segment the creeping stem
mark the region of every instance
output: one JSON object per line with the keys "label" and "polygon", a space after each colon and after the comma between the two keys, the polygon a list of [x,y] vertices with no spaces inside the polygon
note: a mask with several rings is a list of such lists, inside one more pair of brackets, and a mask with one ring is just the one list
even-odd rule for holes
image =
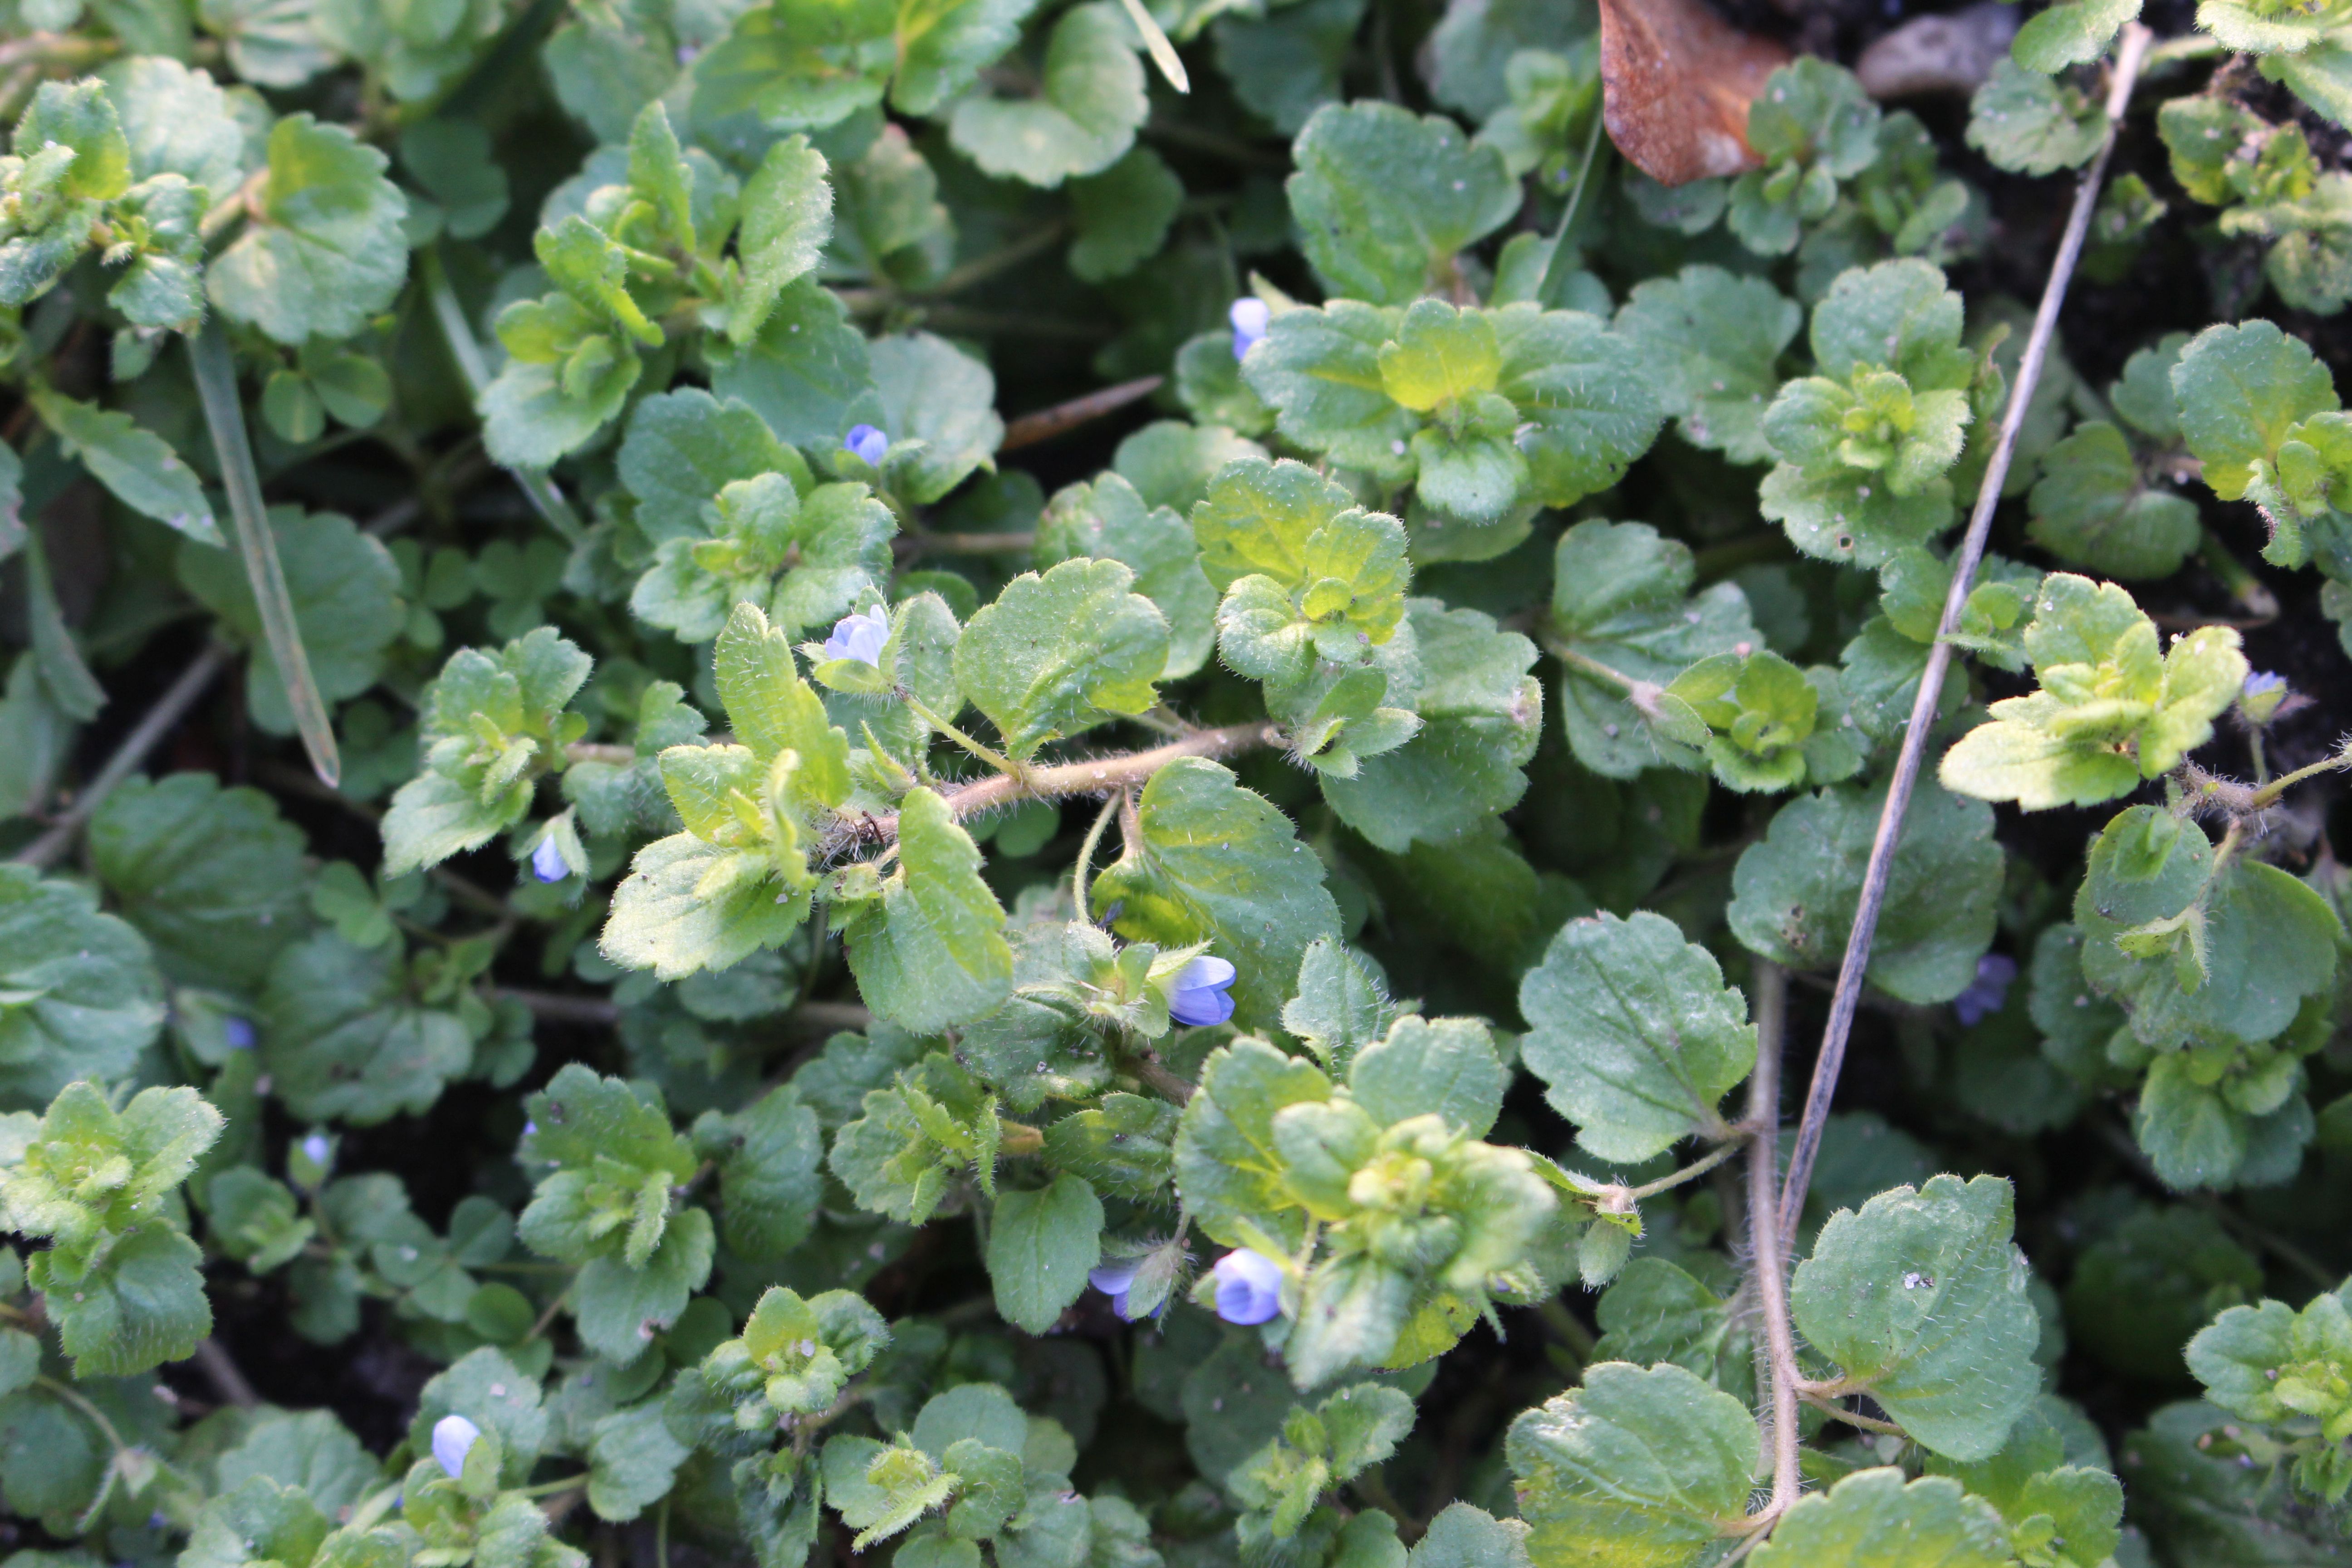
{"label": "creeping stem", "polygon": [[1970,590],[2022,426],[2042,372],[2069,281],[2083,247],[2116,137],[2152,35],[2136,21],[2126,25],[2121,34],[2105,108],[2109,125],[2099,151],[2083,175],[2007,403],[1965,537],[1953,557],[1953,572],[1937,639],[1929,651],[1876,830],[1822,1039],[1780,1199],[1780,1247],[1790,1247],[1842,1067],[1897,846],[1955,646],[1950,640]]}
{"label": "creeping stem", "polygon": [[1767,1434],[1772,1452],[1773,1490],[1764,1516],[1775,1520],[1797,1500],[1801,1483],[1799,1467],[1798,1367],[1787,1294],[1787,1250],[1777,1217],[1778,1140],[1786,1002],[1786,973],[1778,964],[1759,957],[1753,970],[1754,1013],[1758,1037],[1757,1060],[1749,1083],[1748,1124],[1750,1129],[1748,1206],[1752,1270],[1764,1326],[1766,1359],[1769,1374],[1769,1422]]}

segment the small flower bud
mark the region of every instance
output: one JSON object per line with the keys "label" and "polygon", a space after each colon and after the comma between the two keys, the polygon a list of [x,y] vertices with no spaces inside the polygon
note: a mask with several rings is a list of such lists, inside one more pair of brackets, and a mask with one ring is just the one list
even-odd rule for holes
{"label": "small flower bud", "polygon": [[880,657],[891,633],[887,614],[878,606],[869,612],[850,615],[838,622],[824,646],[824,658],[831,660],[850,659],[878,668]]}
{"label": "small flower bud", "polygon": [[852,427],[844,442],[845,448],[868,465],[878,467],[889,448],[890,442],[886,433],[870,424],[860,424]]}
{"label": "small flower bud", "polygon": [[1279,1313],[1283,1270],[1277,1262],[1252,1250],[1236,1250],[1224,1255],[1213,1268],[1216,1310],[1223,1320],[1244,1327],[1265,1323]]}
{"label": "small flower bud", "polygon": [[433,1456],[446,1476],[453,1479],[460,1477],[467,1457],[480,1435],[478,1426],[466,1417],[453,1414],[445,1416],[436,1423],[432,1432],[431,1444]]}
{"label": "small flower bud", "polygon": [[1229,321],[1232,329],[1234,351],[1236,360],[1244,358],[1251,347],[1265,336],[1270,318],[1270,308],[1265,300],[1254,297],[1244,297],[1234,301],[1229,311]]}
{"label": "small flower bud", "polygon": [[551,832],[543,837],[531,853],[530,865],[534,877],[544,885],[562,881],[571,873],[560,847]]}
{"label": "small flower bud", "polygon": [[1202,1026],[1224,1023],[1232,1016],[1235,1005],[1228,992],[1237,974],[1234,965],[1223,959],[1206,955],[1194,959],[1177,975],[1168,1005],[1171,1020],[1185,1026]]}

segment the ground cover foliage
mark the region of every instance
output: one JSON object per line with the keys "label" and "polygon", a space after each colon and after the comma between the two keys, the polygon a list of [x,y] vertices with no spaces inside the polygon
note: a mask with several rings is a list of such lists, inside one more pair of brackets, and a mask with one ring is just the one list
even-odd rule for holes
{"label": "ground cover foliage", "polygon": [[[2075,1],[1912,19],[1902,6],[1379,0],[0,0],[0,1568],[687,1568],[875,1560],[909,1568],[1843,1568],[2352,1564],[2352,878],[2336,856],[2352,694],[2351,7],[2333,0]],[[2036,301],[2071,281],[2046,360],[2027,342]]]}

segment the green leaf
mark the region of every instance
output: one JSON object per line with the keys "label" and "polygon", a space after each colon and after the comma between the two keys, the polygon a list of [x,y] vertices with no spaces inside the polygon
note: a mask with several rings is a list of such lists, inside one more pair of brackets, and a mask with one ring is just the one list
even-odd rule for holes
{"label": "green leaf", "polygon": [[502,1479],[520,1485],[548,1445],[551,1434],[551,1413],[542,1404],[539,1381],[523,1373],[502,1352],[489,1346],[471,1351],[427,1382],[417,1397],[417,1407],[406,1431],[411,1452],[429,1455],[433,1427],[446,1415],[460,1415],[487,1435],[496,1434],[502,1450]]}
{"label": "green leaf", "polygon": [[2168,771],[2211,735],[2212,721],[2234,700],[2248,673],[2237,632],[2226,626],[2202,626],[2159,653],[2156,628],[2124,589],[2067,574],[2046,578],[2023,642],[2042,688],[2031,695],[1992,703],[1991,721],[1969,732],[1947,752],[1938,773],[1947,787],[1987,799],[2016,801],[2029,811],[2064,804],[2092,805],[2116,797]]}
{"label": "green leaf", "polygon": [[615,1364],[627,1364],[642,1355],[656,1333],[675,1324],[692,1293],[708,1279],[715,1250],[714,1230],[707,1211],[687,1207],[674,1216],[663,1231],[660,1244],[643,1268],[632,1268],[619,1258],[601,1255],[589,1260],[575,1278],[572,1302],[582,1343]]}
{"label": "green leaf", "polygon": [[[1271,405],[1287,438],[1347,467],[1362,468],[1398,483],[1414,471],[1408,447],[1421,422],[1389,395],[1380,366],[1380,352],[1401,330],[1402,312],[1340,298],[1318,310],[1291,308],[1272,315],[1266,335],[1239,367],[1245,385],[1227,394],[1222,386],[1234,365],[1227,334],[1211,334],[1188,346],[1179,360],[1178,378],[1196,416],[1227,419],[1238,428],[1262,429],[1267,420],[1250,417],[1255,408],[1228,409],[1239,398],[1260,408]],[[1199,362],[1214,367],[1218,380],[1211,384]]]}
{"label": "green leaf", "polygon": [[620,1521],[635,1519],[670,1493],[678,1468],[692,1453],[669,1434],[659,1402],[650,1402],[601,1417],[592,1433],[587,1454],[590,1468],[586,1498],[599,1519]]}
{"label": "green leaf", "polygon": [[1228,465],[1213,481],[1209,495],[1193,509],[1192,524],[1207,579],[1228,596],[1219,609],[1220,644],[1228,662],[1245,674],[1294,681],[1304,679],[1317,658],[1337,664],[1362,664],[1372,647],[1390,642],[1404,615],[1404,595],[1411,577],[1402,528],[1393,518],[1354,506],[1349,493],[1300,463],[1245,458]]}
{"label": "green leaf", "polygon": [[[383,544],[342,515],[286,506],[270,508],[268,518],[296,623],[316,686],[330,704],[355,696],[376,683],[387,649],[404,625],[398,569]],[[178,579],[248,647],[245,699],[256,723],[271,734],[290,735],[296,731],[283,680],[264,637],[247,572],[236,553],[202,547],[191,541],[182,546],[177,560]]]}
{"label": "green leaf", "polygon": [[2169,577],[2196,547],[2200,536],[2198,510],[2189,500],[2155,488],[2120,431],[2110,423],[2085,422],[2043,456],[2042,475],[2031,494],[2031,537],[2063,560],[2126,582]]}
{"label": "green leaf", "polygon": [[[772,432],[760,409],[724,395],[718,398],[698,388],[687,387],[645,398],[633,412],[617,458],[620,479],[636,502],[635,524],[656,546],[674,539],[697,539],[710,532],[705,510],[729,484],[779,473],[793,481],[793,489],[804,495],[814,483],[803,458]],[[823,439],[836,434],[828,426]]]}
{"label": "green leaf", "polygon": [[1169,623],[1150,600],[1129,591],[1135,574],[1118,561],[1071,560],[1039,574],[1024,573],[971,619],[955,646],[954,668],[957,682],[969,700],[994,723],[1012,759],[1025,760],[1042,745],[1120,717],[1146,711],[1157,700],[1156,681],[1169,664]]}
{"label": "green leaf", "polygon": [[0,865],[0,993],[10,999],[0,1016],[0,1096],[16,1110],[41,1108],[76,1078],[120,1080],[156,1036],[164,1019],[163,985],[145,942],[132,925],[99,912],[93,891],[75,883],[44,879],[30,866]]}
{"label": "green leaf", "polygon": [[[1967,141],[1999,168],[2040,176],[2083,165],[2095,153],[2105,139],[2108,123],[2102,105],[2081,89],[2002,58],[1973,96]],[[2051,15],[2079,7],[2059,6]],[[2136,10],[2138,0],[2124,0]]]}
{"label": "green leaf", "polygon": [[95,871],[133,924],[154,944],[161,963],[182,983],[244,990],[257,984],[280,950],[303,934],[310,897],[302,834],[282,819],[270,797],[249,788],[224,790],[211,774],[183,772],[153,783],[134,777],[109,796],[91,823],[89,837]]}
{"label": "green leaf", "polygon": [[746,185],[743,195],[743,220],[736,240],[743,279],[726,327],[729,338],[740,346],[759,333],[784,288],[816,266],[833,231],[833,196],[825,158],[797,136],[772,144]]}
{"label": "green leaf", "polygon": [[1956,1480],[1934,1475],[1906,1484],[1899,1468],[1871,1468],[1849,1475],[1827,1490],[1799,1499],[1752,1559],[1760,1568],[1997,1568],[2012,1563],[2008,1532],[1991,1504],[1966,1493]]}
{"label": "green leaf", "polygon": [[[709,344],[712,391],[719,399],[741,402],[754,411],[782,442],[816,450],[836,443],[852,422],[852,405],[871,391],[874,376],[867,341],[848,322],[846,309],[833,291],[804,279],[782,289],[757,335],[731,351],[717,342]],[[729,478],[751,477],[747,473],[730,473]]]}
{"label": "green leaf", "polygon": [[56,1264],[57,1252],[37,1253],[26,1272],[29,1284],[55,1297],[48,1310],[79,1377],[122,1376],[146,1371],[164,1362],[185,1359],[211,1331],[213,1320],[200,1272],[204,1254],[185,1235],[167,1226],[152,1226],[131,1234],[88,1272],[70,1272]]}
{"label": "green leaf", "polygon": [[1287,1106],[1325,1103],[1331,1097],[1331,1081],[1309,1061],[1286,1055],[1260,1039],[1244,1037],[1213,1054],[1203,1066],[1197,1092],[1186,1105],[1173,1152],[1176,1181],[1189,1211],[1208,1235],[1232,1247],[1269,1237],[1285,1252],[1297,1246],[1305,1222],[1286,1182],[1287,1159],[1276,1145],[1275,1117]]}
{"label": "green leaf", "polygon": [[490,654],[468,647],[452,655],[425,693],[420,734],[425,770],[396,793],[383,823],[386,873],[398,876],[478,846],[521,820],[530,805],[535,779],[553,760],[552,753],[582,732],[585,721],[564,710],[589,674],[591,661],[578,647],[543,626]]}
{"label": "green leaf", "polygon": [[837,907],[837,912],[862,995],[877,1015],[919,1034],[978,1017],[994,1008],[1011,990],[1013,961],[1002,907],[978,873],[981,853],[938,795],[919,788],[907,795],[899,809],[899,864],[873,898]]}
{"label": "green leaf", "polygon": [[2088,63],[2102,55],[2123,26],[2139,16],[2143,0],[2063,0],[2027,21],[2011,42],[2011,52],[2017,65],[2047,77],[2072,66]]}
{"label": "green leaf", "polygon": [[320,1410],[298,1414],[261,1413],[244,1437],[221,1454],[214,1464],[222,1490],[230,1492],[255,1477],[264,1477],[301,1492],[328,1514],[356,1504],[381,1483],[382,1466],[331,1411]]}
{"label": "green leaf", "polygon": [[1084,282],[1097,283],[1129,275],[1160,249],[1185,195],[1181,182],[1152,150],[1137,146],[1098,174],[1073,181],[1070,189],[1075,237],[1066,257],[1071,272]]}
{"label": "green leaf", "polygon": [[785,474],[772,473],[728,484],[704,510],[711,537],[667,538],[631,597],[631,609],[642,619],[672,631],[681,641],[700,642],[717,636],[739,602],[761,605],[775,626],[790,637],[828,628],[868,596],[877,595],[890,571],[890,540],[898,525],[887,508],[860,483],[829,484],[799,494]]}
{"label": "green leaf", "polygon": [[1008,1321],[1032,1334],[1045,1334],[1087,1287],[1087,1277],[1099,1258],[1104,1210],[1090,1184],[1077,1175],[1061,1174],[1042,1190],[1007,1190],[999,1195],[988,1232],[986,1263],[993,1283],[998,1310]]}
{"label": "green leaf", "polygon": [[2226,500],[2251,499],[2262,507],[2274,534],[2265,554],[2282,564],[2297,564],[2303,554],[2300,518],[2326,515],[2332,503],[2301,491],[2309,479],[2290,478],[2291,469],[2315,468],[2322,481],[2336,464],[2304,437],[2323,427],[2339,405],[2330,372],[2299,339],[2288,337],[2271,322],[2258,321],[2209,327],[2187,345],[2170,374],[2183,439],[2203,465],[2203,477],[2215,494]]}
{"label": "green leaf", "polygon": [[[1738,586],[1722,582],[1692,597],[1696,570],[1687,546],[1662,537],[1650,525],[1587,520],[1567,530],[1556,549],[1549,646],[1568,657],[1558,694],[1569,739],[1580,763],[1606,777],[1629,778],[1663,762],[1681,765],[1695,760],[1687,747],[1705,743],[1704,726],[1684,709],[1696,737],[1677,729],[1673,710],[1659,703],[1664,684],[1698,658],[1761,645]],[[1589,658],[1636,685],[1605,679],[1581,662]]]}
{"label": "green leaf", "polygon": [[1930,1461],[1931,1471],[1953,1476],[1973,1494],[1993,1503],[2010,1527],[2012,1551],[2071,1568],[2097,1568],[2111,1558],[2120,1542],[2123,1491],[2116,1479],[2103,1469],[2066,1463],[2066,1446],[2056,1428],[2040,1412],[2031,1412],[2018,1423],[2005,1447],[1988,1460],[1964,1466],[1938,1458]]}
{"label": "green leaf", "polygon": [[1639,345],[1608,330],[1604,321],[1579,310],[1540,310],[1530,303],[1507,306],[1493,317],[1502,358],[1498,390],[1533,427],[1515,438],[1528,460],[1533,494],[1548,505],[1561,508],[1613,485],[1654,440],[1664,416]]}
{"label": "green leaf", "polygon": [[28,391],[31,403],[68,452],[127,506],[204,543],[221,546],[226,542],[214,516],[198,475],[183,461],[168,442],[138,424],[130,415],[69,398],[37,384]]}
{"label": "green leaf", "polygon": [[[1990,943],[2003,874],[2003,855],[1991,837],[1992,812],[1982,804],[1931,786],[1914,795],[1892,865],[1867,973],[1871,983],[1899,999],[1919,1005],[1948,1001],[1975,979],[1977,960]],[[1751,951],[1795,969],[1835,969],[1842,960],[1882,806],[1885,789],[1849,784],[1792,800],[1775,816],[1764,839],[1743,853],[1735,871],[1728,919],[1733,933]]]}
{"label": "green leaf", "polygon": [[1697,1561],[1721,1536],[1745,1522],[1751,1483],[1759,1459],[1758,1427],[1744,1404],[1671,1363],[1644,1369],[1623,1363],[1606,1362],[1587,1367],[1583,1384],[1517,1416],[1509,1429],[1506,1447],[1528,1533],[1527,1553],[1537,1563],[1604,1563],[1627,1568],[1673,1568]]}
{"label": "green leaf", "polygon": [[207,1502],[197,1516],[186,1550],[191,1568],[240,1568],[247,1563],[272,1562],[288,1564],[310,1564],[331,1528],[326,1517],[309,1497],[266,1476],[256,1476]]}
{"label": "green leaf", "polygon": [[370,950],[355,947],[333,932],[321,932],[282,952],[272,966],[262,999],[262,1058],[278,1094],[294,1115],[315,1121],[335,1119],[362,1125],[379,1123],[400,1112],[421,1113],[436,1100],[446,1079],[463,1074],[474,1062],[471,1035],[457,1015],[423,1005],[413,995],[395,946]]}
{"label": "green leaf", "polygon": [[940,500],[978,468],[989,465],[1003,436],[1003,423],[994,411],[995,381],[986,366],[938,336],[919,332],[875,340],[869,358],[881,414],[872,421],[903,451],[885,459],[885,488],[919,505]]}
{"label": "green leaf", "polygon": [[389,161],[341,126],[321,123],[306,110],[279,119],[268,135],[268,174],[247,227],[207,268],[207,292],[214,305],[232,321],[257,327],[278,342],[298,346],[309,338],[343,339],[361,332],[370,316],[389,307],[405,278],[407,249],[400,230],[406,202],[383,174]]}
{"label": "green leaf", "polygon": [[1419,655],[1422,684],[1411,701],[1422,728],[1400,748],[1361,757],[1352,778],[1326,770],[1320,777],[1325,796],[1339,817],[1380,848],[1400,853],[1414,842],[1444,844],[1518,803],[1528,786],[1524,769],[1535,753],[1541,730],[1543,689],[1530,671],[1538,651],[1526,637],[1498,629],[1490,616],[1471,609],[1441,610],[1437,600],[1416,598],[1406,601],[1409,623]]}
{"label": "green leaf", "polygon": [[1391,1126],[1420,1115],[1440,1115],[1450,1127],[1481,1139],[1491,1131],[1499,1115],[1510,1076],[1496,1053],[1490,1030],[1480,1020],[1457,1018],[1429,1020],[1409,1016],[1396,1020],[1386,1036],[1350,1054],[1346,1079],[1353,1100],[1382,1126]]}
{"label": "green leaf", "polygon": [[1042,570],[1081,556],[1124,563],[1134,574],[1133,590],[1157,605],[1170,630],[1167,658],[1157,679],[1174,679],[1193,674],[1205,664],[1213,645],[1216,595],[1202,571],[1192,526],[1166,504],[1149,504],[1128,478],[1109,471],[1092,482],[1071,485],[1053,496],[1039,524],[1035,560]]}
{"label": "green leaf", "polygon": [[1394,1015],[1378,975],[1345,944],[1332,938],[1319,938],[1308,945],[1298,970],[1297,994],[1283,1005],[1281,1027],[1300,1038],[1324,1063],[1343,1074],[1356,1051],[1383,1037]]}
{"label": "green leaf", "polygon": [[1611,914],[1569,921],[1552,941],[1542,963],[1520,982],[1520,1008],[1532,1027],[1520,1045],[1526,1065],[1548,1084],[1548,1101],[1579,1127],[1578,1142],[1603,1160],[1632,1164],[1663,1152],[1687,1135],[1727,1137],[1729,1131],[1717,1106],[1755,1065],[1756,1036],[1739,992],[1726,985],[1714,956],[1685,940],[1673,921],[1643,910],[1622,921]]}
{"label": "green leaf", "polygon": [[1298,170],[1286,184],[1306,256],[1332,293],[1382,305],[1402,305],[1454,276],[1454,256],[1507,222],[1517,212],[1521,195],[1496,149],[1474,144],[1452,121],[1437,116],[1417,117],[1391,103],[1363,101],[1318,109],[1294,142],[1292,155]]}
{"label": "green leaf", "polygon": [[1617,333],[1635,345],[1659,390],[1661,405],[1686,441],[1704,449],[1720,450],[1735,464],[1769,462],[1773,455],[1760,430],[1762,415],[1780,383],[1776,366],[1803,322],[1802,310],[1762,279],[1738,276],[1713,266],[1692,264],[1675,276],[1638,283],[1614,321]]}
{"label": "green leaf", "polygon": [[1341,77],[1365,8],[1365,0],[1308,0],[1260,18],[1243,14],[1220,16],[1213,29],[1218,64],[1240,102],[1286,136],[1295,136],[1320,107],[1342,99]]}
{"label": "green leaf", "polygon": [[1741,174],[1732,188],[1727,216],[1731,232],[1750,250],[1765,256],[1784,255],[1796,248],[1804,226],[1828,217],[1837,200],[1839,182],[1860,174],[1875,158],[1881,117],[1853,74],[1822,59],[1806,58],[1774,71],[1748,109],[1748,145],[1765,166]]}
{"label": "green leaf", "polygon": [[246,137],[226,95],[208,74],[159,55],[142,53],[112,61],[100,73],[121,123],[128,150],[130,180],[142,183],[159,174],[177,174],[205,191],[215,203],[227,197],[242,180]]}
{"label": "green leaf", "polygon": [[1811,1256],[1795,1268],[1790,1289],[1791,1320],[1811,1346],[1841,1368],[1843,1386],[1866,1392],[1921,1445],[1956,1460],[1980,1460],[1997,1451],[2040,1387],[2032,1353],[2040,1334],[2039,1318],[2026,1294],[2027,1266],[2012,1244],[2013,1196],[2006,1179],[1983,1175],[1968,1182],[1945,1174],[1916,1190],[1903,1186],[1872,1198],[1859,1212],[1841,1210],[1824,1226]]}
{"label": "green leaf", "polygon": [[909,1225],[928,1220],[949,1193],[948,1183],[971,1173],[984,1191],[992,1191],[1001,1131],[993,1096],[945,1054],[934,1053],[898,1075],[889,1088],[870,1090],[863,1097],[863,1115],[841,1127],[830,1155],[830,1169],[850,1188],[860,1206]]}
{"label": "green leaf", "polygon": [[950,142],[987,174],[1051,189],[1071,178],[1102,174],[1126,154],[1148,113],[1143,66],[1137,57],[1135,29],[1115,5],[1091,0],[1063,14],[1045,49],[1038,96],[1016,100],[977,95],[959,101],[949,119]]}
{"label": "green leaf", "polygon": [[805,1240],[815,1221],[823,1190],[824,1142],[816,1115],[788,1084],[774,1089],[727,1122],[728,1151],[719,1158],[719,1175],[724,1240],[732,1254],[757,1263],[781,1259]]}
{"label": "green leaf", "polygon": [[1122,905],[1114,928],[1131,941],[1151,941],[1167,949],[1204,941],[1236,967],[1236,1019],[1244,1026],[1276,1018],[1309,942],[1338,931],[1338,907],[1323,883],[1322,866],[1279,810],[1261,796],[1241,788],[1231,771],[1202,759],[1184,758],[1166,765],[1152,776],[1139,798],[1139,838],[1093,883],[1092,900],[1098,910]]}

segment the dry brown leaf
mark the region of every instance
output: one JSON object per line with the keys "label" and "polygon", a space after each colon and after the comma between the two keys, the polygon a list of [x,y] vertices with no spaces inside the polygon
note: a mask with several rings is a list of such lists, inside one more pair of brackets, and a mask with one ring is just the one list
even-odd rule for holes
{"label": "dry brown leaf", "polygon": [[1636,166],[1664,185],[1678,185],[1702,177],[1737,174],[1759,164],[1745,141],[1749,108],[1771,72],[1790,60],[1788,51],[1775,42],[1741,32],[1724,21],[1702,0],[1600,0],[1604,122],[1614,144]]}

